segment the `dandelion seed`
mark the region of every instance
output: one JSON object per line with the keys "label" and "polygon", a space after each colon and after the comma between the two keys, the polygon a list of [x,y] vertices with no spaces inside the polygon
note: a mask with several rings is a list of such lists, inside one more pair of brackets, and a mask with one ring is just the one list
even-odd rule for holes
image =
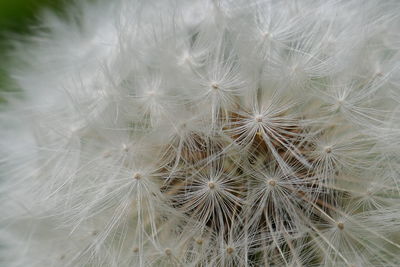
{"label": "dandelion seed", "polygon": [[139,173],[135,173],[133,176],[133,178],[137,180],[141,180],[142,179],[142,175]]}
{"label": "dandelion seed", "polygon": [[215,190],[216,184],[215,183],[210,181],[209,183],[208,181],[208,185],[209,189],[213,190],[214,188]]}
{"label": "dandelion seed", "polygon": [[325,153],[329,154],[332,153],[332,147],[330,146],[328,146],[324,148]]}
{"label": "dandelion seed", "polygon": [[270,179],[269,181],[268,179],[268,184],[273,187],[276,186],[276,180],[272,179]]}
{"label": "dandelion seed", "polygon": [[128,152],[129,151],[129,147],[125,144],[122,144],[122,149],[124,152]]}
{"label": "dandelion seed", "polygon": [[172,253],[171,249],[167,248],[164,250],[165,255],[169,257],[170,255],[171,257]]}
{"label": "dandelion seed", "polygon": [[255,121],[259,123],[263,122],[263,116],[262,115],[258,115],[255,117]]}
{"label": "dandelion seed", "polygon": [[230,247],[226,248],[226,251],[228,255],[230,255],[234,252],[234,248]]}

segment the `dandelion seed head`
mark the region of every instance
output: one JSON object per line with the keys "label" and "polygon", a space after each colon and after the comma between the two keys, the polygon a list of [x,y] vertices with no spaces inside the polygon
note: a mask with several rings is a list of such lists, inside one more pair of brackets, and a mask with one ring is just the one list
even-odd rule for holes
{"label": "dandelion seed head", "polygon": [[80,2],[66,8],[63,18],[49,12],[42,15],[42,25],[18,40],[11,42],[8,56],[16,61],[6,67],[19,91],[7,90],[0,94],[0,189],[2,218],[0,222],[0,262],[10,267],[31,266],[218,266],[399,266],[399,255],[400,143],[399,102],[400,1],[387,1],[378,4],[375,0],[323,1],[298,0],[294,1],[118,0]]}

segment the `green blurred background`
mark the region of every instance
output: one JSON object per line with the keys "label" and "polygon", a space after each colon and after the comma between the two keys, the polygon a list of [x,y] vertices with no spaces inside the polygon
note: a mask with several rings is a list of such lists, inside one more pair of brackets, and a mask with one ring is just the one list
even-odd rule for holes
{"label": "green blurred background", "polygon": [[7,41],[15,36],[19,34],[28,34],[30,30],[38,21],[38,16],[41,10],[45,8],[54,10],[58,12],[62,10],[63,4],[68,2],[68,0],[0,0],[0,104],[5,102],[7,92],[14,92],[18,89],[13,85],[6,72],[8,61],[6,54],[6,51],[10,48]]}
{"label": "green blurred background", "polygon": [[27,30],[29,25],[30,24],[35,22],[35,16],[41,8],[46,7],[55,9],[59,9],[62,1],[58,0],[0,0],[0,32],[11,31],[22,32]]}

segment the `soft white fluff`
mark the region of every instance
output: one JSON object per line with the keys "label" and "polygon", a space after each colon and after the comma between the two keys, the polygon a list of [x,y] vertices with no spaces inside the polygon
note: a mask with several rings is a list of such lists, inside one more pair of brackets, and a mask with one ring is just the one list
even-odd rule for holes
{"label": "soft white fluff", "polygon": [[7,94],[8,103],[1,110],[0,209],[0,265],[9,266],[345,266],[400,266],[400,108],[400,2],[366,0],[298,0],[292,1],[220,0],[118,0],[73,4],[63,18],[47,13],[43,15],[41,27],[21,42],[13,42],[15,49],[9,53],[15,59],[8,72],[22,91],[17,97]]}

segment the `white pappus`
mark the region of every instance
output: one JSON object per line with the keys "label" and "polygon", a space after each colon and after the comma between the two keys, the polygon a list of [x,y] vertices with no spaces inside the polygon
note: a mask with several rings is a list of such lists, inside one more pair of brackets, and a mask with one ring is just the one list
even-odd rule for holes
{"label": "white pappus", "polygon": [[367,0],[299,0],[289,1],[267,0],[126,0],[100,1],[75,1],[65,8],[65,16],[43,13],[40,26],[19,41],[9,40],[13,46],[8,55],[14,60],[6,69],[21,92],[0,91],[7,102],[0,107],[0,265],[12,267],[38,266],[222,266],[316,266],[377,267],[400,266],[400,39],[400,2]]}

